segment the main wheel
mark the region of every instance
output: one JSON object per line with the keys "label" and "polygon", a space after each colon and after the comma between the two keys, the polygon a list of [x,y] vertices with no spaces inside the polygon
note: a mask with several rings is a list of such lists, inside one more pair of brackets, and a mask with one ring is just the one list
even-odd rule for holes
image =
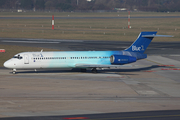
{"label": "main wheel", "polygon": [[96,68],[92,68],[92,70],[90,70],[94,73],[97,73],[97,69]]}

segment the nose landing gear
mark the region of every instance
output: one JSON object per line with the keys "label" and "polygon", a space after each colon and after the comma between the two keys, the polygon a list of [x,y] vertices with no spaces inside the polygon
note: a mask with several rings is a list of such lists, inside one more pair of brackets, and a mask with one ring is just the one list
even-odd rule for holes
{"label": "nose landing gear", "polygon": [[12,72],[14,74],[16,74],[16,69],[13,69]]}

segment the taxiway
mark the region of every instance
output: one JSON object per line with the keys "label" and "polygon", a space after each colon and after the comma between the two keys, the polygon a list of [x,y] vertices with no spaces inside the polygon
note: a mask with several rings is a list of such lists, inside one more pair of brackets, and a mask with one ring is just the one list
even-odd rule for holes
{"label": "taxiway", "polygon": [[[173,43],[152,43],[146,52],[149,53],[148,58],[132,64],[133,68],[110,69],[98,70],[98,74],[94,74],[89,71],[86,73],[82,73],[77,69],[38,70],[36,73],[32,70],[19,70],[16,75],[13,75],[10,70],[3,68],[0,69],[0,117],[10,119],[49,119],[47,118],[56,119],[60,119],[78,117],[84,119],[86,118],[91,119],[119,119],[117,118],[127,119],[130,117],[122,115],[128,114],[133,119],[143,118],[143,116],[148,116],[147,119],[179,119],[180,117],[179,113],[180,105],[180,65],[179,42]],[[6,42],[7,39],[0,38],[0,42],[3,44],[23,45],[24,46],[28,45],[32,46],[37,45],[40,47],[55,47],[64,50],[84,50],[88,49],[95,50],[110,50],[123,49],[129,45],[129,42],[120,42],[96,41],[73,41],[70,42],[59,40],[59,44],[49,43],[50,44],[44,43],[39,44],[31,43],[31,44],[23,42]],[[138,112],[140,111],[148,111],[146,112]],[[123,114],[122,112],[128,112]],[[41,41],[45,40],[38,40]],[[108,114],[113,113],[115,114]]]}

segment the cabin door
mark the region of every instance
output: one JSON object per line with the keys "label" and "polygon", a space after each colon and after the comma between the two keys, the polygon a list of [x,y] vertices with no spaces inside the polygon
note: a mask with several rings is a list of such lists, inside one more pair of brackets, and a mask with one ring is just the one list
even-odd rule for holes
{"label": "cabin door", "polygon": [[26,53],[24,56],[24,64],[29,64],[29,57]]}

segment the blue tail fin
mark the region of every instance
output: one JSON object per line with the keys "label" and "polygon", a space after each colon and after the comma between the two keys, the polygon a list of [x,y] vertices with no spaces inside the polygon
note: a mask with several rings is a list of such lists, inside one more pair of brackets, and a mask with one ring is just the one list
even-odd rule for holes
{"label": "blue tail fin", "polygon": [[138,37],[137,39],[130,47],[125,50],[126,51],[135,52],[144,53],[146,49],[149,45],[154,37],[159,35],[156,35],[157,32],[141,32]]}

